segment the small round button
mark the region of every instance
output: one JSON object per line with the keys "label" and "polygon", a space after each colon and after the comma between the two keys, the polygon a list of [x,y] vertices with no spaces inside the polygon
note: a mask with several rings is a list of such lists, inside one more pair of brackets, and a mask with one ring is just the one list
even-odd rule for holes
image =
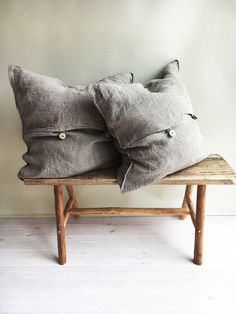
{"label": "small round button", "polygon": [[59,133],[59,137],[62,141],[63,140],[66,138],[66,134],[64,132],[60,132],[62,133]]}
{"label": "small round button", "polygon": [[171,128],[168,132],[168,133],[170,137],[174,137],[176,134],[176,132],[172,129]]}

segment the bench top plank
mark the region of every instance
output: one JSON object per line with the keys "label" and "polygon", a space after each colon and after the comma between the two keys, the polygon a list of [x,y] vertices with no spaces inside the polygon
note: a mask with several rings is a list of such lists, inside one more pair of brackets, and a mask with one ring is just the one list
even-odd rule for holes
{"label": "bench top plank", "polygon": [[[159,185],[194,185],[198,184],[209,185],[207,184],[216,185],[223,185],[236,184],[236,173],[231,167],[225,160],[224,158],[219,155],[215,154],[211,154],[208,158],[195,165],[170,175],[154,183],[154,184]],[[116,168],[109,168],[107,169],[97,170],[84,174],[72,177],[64,178],[29,178],[23,180],[26,185],[113,185],[117,184],[116,175]]]}

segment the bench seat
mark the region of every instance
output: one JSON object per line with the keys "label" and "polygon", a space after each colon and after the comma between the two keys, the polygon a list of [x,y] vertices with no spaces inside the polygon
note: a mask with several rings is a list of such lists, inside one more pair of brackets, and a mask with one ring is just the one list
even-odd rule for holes
{"label": "bench seat", "polygon": [[[208,158],[197,164],[193,166],[177,172],[166,177],[153,184],[170,185],[195,185],[202,184],[206,185],[213,184],[217,185],[230,184],[236,184],[236,176],[234,170],[230,166],[225,160],[224,158],[217,154],[211,154]],[[106,169],[93,171],[88,173],[72,177],[64,178],[36,178],[38,179],[30,178],[24,179],[24,183],[27,185],[97,185],[113,185],[117,184],[116,177],[116,168],[108,168]]]}

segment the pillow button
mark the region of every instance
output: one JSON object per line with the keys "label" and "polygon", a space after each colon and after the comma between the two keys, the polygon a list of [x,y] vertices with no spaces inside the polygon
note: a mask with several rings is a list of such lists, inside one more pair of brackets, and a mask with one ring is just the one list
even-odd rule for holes
{"label": "pillow button", "polygon": [[59,132],[59,137],[62,141],[63,140],[67,137],[66,136],[65,132],[61,132],[60,134]]}
{"label": "pillow button", "polygon": [[168,130],[168,134],[170,137],[174,137],[176,134],[176,133],[173,129],[169,129],[171,130]]}

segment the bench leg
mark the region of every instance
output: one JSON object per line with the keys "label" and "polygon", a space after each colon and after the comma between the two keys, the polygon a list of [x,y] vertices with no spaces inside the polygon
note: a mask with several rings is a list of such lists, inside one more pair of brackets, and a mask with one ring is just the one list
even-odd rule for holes
{"label": "bench leg", "polygon": [[[76,194],[72,185],[66,185],[66,188],[69,198],[73,200],[72,205],[72,207],[77,208],[78,208],[78,204],[76,196]],[[65,224],[66,224],[69,217],[69,216],[66,215],[66,220]],[[72,216],[79,217],[79,215],[78,215],[74,215]]]}
{"label": "bench leg", "polygon": [[64,211],[62,195],[62,186],[60,185],[55,185],[54,187],[55,207],[56,220],[57,228],[57,234],[58,250],[59,260],[59,264],[62,265],[66,263],[66,250],[65,237],[64,218]]}
{"label": "bench leg", "polygon": [[194,262],[197,266],[202,264],[203,246],[203,236],[204,228],[205,208],[205,203],[206,185],[198,185],[197,190],[197,197],[196,212],[195,231],[195,235],[194,256]]}
{"label": "bench leg", "polygon": [[[187,208],[187,203],[186,198],[189,197],[190,199],[193,189],[193,185],[186,185],[184,197],[182,205],[182,208]],[[184,219],[188,216],[186,215],[180,215],[179,217],[180,219]]]}

